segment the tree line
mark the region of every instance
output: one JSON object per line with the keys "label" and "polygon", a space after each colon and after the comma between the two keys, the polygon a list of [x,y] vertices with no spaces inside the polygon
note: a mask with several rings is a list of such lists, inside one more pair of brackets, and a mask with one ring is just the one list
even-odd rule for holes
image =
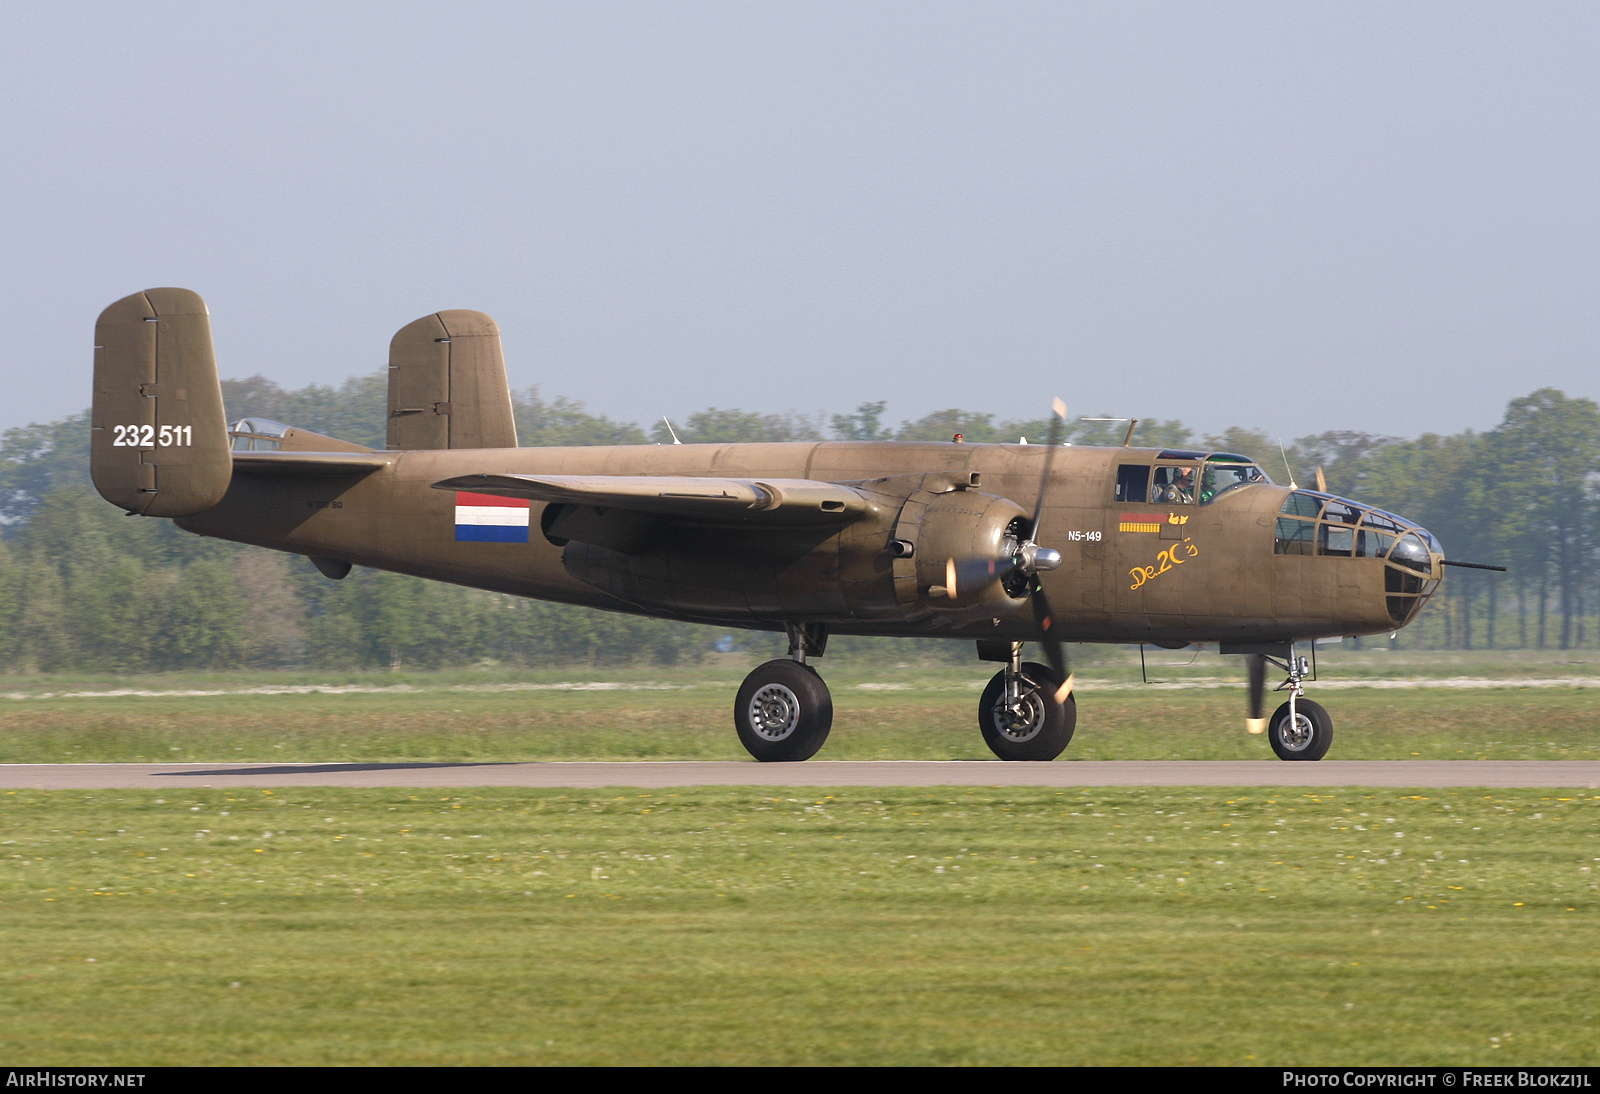
{"label": "tree line", "polygon": [[[143,672],[182,669],[586,664],[694,661],[716,648],[777,649],[776,638],[535,602],[359,568],[341,583],[323,580],[305,559],[188,535],[166,521],[128,520],[93,493],[88,474],[88,413],[11,429],[0,435],[0,660],[8,672],[83,671]],[[1222,450],[1252,457],[1277,480],[1309,485],[1320,468],[1329,490],[1417,519],[1441,538],[1452,558],[1508,566],[1505,576],[1453,569],[1419,620],[1390,643],[1399,648],[1578,648],[1600,642],[1595,613],[1600,600],[1600,406],[1544,388],[1509,403],[1503,421],[1491,431],[1401,438],[1335,430],[1283,444],[1262,432],[1238,427],[1200,436],[1177,421],[1139,421],[1131,434],[1134,445]],[[580,401],[543,398],[536,387],[513,398],[520,443],[526,446],[671,443],[816,440],[948,440],[958,432],[970,443],[1045,439],[1048,420],[998,421],[990,414],[952,408],[890,426],[884,402],[862,402],[852,413],[827,416],[708,408],[677,422],[641,426],[590,413]],[[290,391],[260,376],[222,382],[231,417],[265,417],[382,448],[386,413],[386,377],[380,373]],[[878,656],[970,658],[965,642],[862,640]],[[1075,444],[1122,444],[1129,425],[1122,421],[1076,421],[1065,436]]]}

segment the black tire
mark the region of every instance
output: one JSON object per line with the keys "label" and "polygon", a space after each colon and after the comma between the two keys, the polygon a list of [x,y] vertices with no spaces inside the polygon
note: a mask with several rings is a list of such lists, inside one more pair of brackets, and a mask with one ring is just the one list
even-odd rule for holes
{"label": "black tire", "polygon": [[1025,716],[1020,719],[1005,705],[1005,671],[998,673],[987,686],[980,701],[979,724],[985,742],[999,759],[1009,761],[1048,761],[1056,759],[1070,743],[1075,729],[1076,715],[1075,696],[1069,694],[1064,701],[1058,701],[1055,696],[1063,681],[1048,668],[1035,662],[1021,665],[1023,680],[1022,703]]}
{"label": "black tire", "polygon": [[741,742],[755,759],[765,762],[793,762],[807,760],[822,747],[830,732],[833,714],[831,696],[827,687],[813,669],[790,659],[778,659],[760,665],[747,676],[737,695],[734,714],[736,728]]}
{"label": "black tire", "polygon": [[1323,758],[1331,746],[1333,735],[1331,718],[1323,707],[1311,700],[1299,699],[1295,703],[1295,725],[1290,724],[1290,704],[1286,702],[1275,711],[1268,726],[1268,738],[1274,753],[1282,760],[1316,761]]}

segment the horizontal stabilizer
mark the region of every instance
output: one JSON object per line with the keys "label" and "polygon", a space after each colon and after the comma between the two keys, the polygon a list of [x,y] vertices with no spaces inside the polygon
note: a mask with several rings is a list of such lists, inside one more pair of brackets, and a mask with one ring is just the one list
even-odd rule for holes
{"label": "horizontal stabilizer", "polygon": [[388,466],[388,461],[381,454],[348,452],[242,451],[233,453],[233,469],[235,474],[313,477],[363,476]]}
{"label": "horizontal stabilizer", "polygon": [[778,479],[764,480],[654,476],[594,476],[483,474],[456,477],[432,484],[435,488],[635,512],[698,522],[794,526],[847,524],[866,511],[869,503],[859,491],[833,483],[804,479]]}

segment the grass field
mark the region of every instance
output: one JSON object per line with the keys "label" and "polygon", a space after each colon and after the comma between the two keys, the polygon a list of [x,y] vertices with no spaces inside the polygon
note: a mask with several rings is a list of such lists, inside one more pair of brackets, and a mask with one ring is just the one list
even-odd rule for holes
{"label": "grass field", "polygon": [[[490,674],[323,677],[189,677],[161,680],[31,680],[0,700],[0,762],[135,761],[331,761],[605,759],[745,759],[732,730],[731,707],[743,670],[712,666],[686,671]],[[1335,759],[1600,759],[1600,686],[1528,687],[1512,672],[1488,688],[1309,687],[1308,694],[1328,707],[1335,721]],[[976,728],[976,705],[989,668],[877,670],[824,665],[837,706],[833,734],[818,759],[990,759]],[[1204,675],[1187,687],[1140,687],[1109,674],[1086,679],[1078,692],[1078,733],[1063,759],[1230,759],[1271,757],[1265,739],[1243,733],[1243,684]],[[284,689],[310,686],[351,690],[283,694]]]}
{"label": "grass field", "polygon": [[627,1063],[1140,1064],[1593,1064],[1600,1055],[1600,791],[843,790],[791,796],[736,788],[663,792],[490,790],[449,794],[378,790],[18,792],[2,795],[0,1052],[14,1065]]}
{"label": "grass field", "polygon": [[[1482,790],[934,789],[427,792],[320,789],[274,791],[15,791],[0,796],[0,1049],[9,1063],[34,1065],[636,1063],[1592,1064],[1600,1054],[1600,791]],[[683,671],[207,676],[135,679],[10,677],[0,689],[0,762],[744,758],[728,723],[741,666],[730,662]],[[1310,690],[1335,716],[1334,758],[1600,759],[1600,666],[1526,657],[1389,659],[1368,653],[1340,665],[1347,687]],[[1138,688],[1126,658],[1089,665],[1070,759],[1268,758],[1265,742],[1242,733],[1242,689],[1210,663],[1170,658],[1151,673],[1186,688]],[[834,735],[818,758],[988,758],[973,724],[984,669],[884,667],[824,664],[837,704]],[[1385,687],[1395,676],[1490,678],[1494,688]]]}

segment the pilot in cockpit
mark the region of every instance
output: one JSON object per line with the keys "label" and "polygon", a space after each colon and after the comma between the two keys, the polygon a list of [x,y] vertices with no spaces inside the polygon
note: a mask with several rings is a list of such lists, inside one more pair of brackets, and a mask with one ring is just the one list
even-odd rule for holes
{"label": "pilot in cockpit", "polygon": [[1195,497],[1195,468],[1191,466],[1180,466],[1176,467],[1156,467],[1150,497],[1150,502],[1170,504],[1192,504]]}

